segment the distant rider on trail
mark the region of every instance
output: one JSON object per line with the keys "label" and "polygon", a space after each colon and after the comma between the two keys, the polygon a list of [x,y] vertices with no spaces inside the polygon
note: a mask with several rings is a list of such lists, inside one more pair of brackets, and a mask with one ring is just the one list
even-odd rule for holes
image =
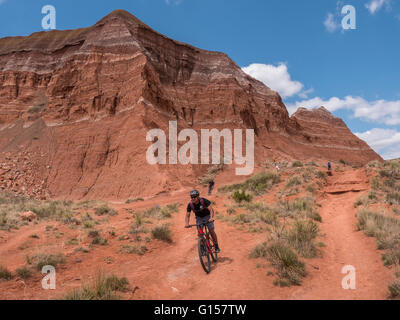
{"label": "distant rider on trail", "polygon": [[190,228],[189,224],[190,220],[190,214],[192,210],[195,214],[196,220],[196,224],[204,224],[210,222],[207,226],[208,226],[211,236],[215,245],[215,252],[219,254],[220,250],[218,244],[217,236],[215,232],[214,221],[215,221],[214,216],[215,214],[210,201],[204,198],[200,198],[200,194],[198,190],[194,190],[190,192],[191,200],[187,206],[186,223],[185,228]]}

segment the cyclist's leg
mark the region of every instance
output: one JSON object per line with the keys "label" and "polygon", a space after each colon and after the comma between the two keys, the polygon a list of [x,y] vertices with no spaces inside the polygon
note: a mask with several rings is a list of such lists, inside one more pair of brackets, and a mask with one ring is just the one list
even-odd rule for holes
{"label": "cyclist's leg", "polygon": [[[211,236],[216,248],[218,248],[219,250],[218,240],[215,230],[214,222],[212,222],[207,225]],[[206,217],[207,221],[210,219],[210,216],[208,216]]]}

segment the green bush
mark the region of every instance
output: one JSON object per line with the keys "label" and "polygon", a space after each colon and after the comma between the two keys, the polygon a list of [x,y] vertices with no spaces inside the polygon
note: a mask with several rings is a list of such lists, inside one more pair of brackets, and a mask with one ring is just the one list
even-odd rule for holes
{"label": "green bush", "polygon": [[251,202],[252,198],[253,197],[249,194],[246,194],[244,190],[240,190],[242,191],[235,191],[232,196],[232,197],[236,202],[241,203],[244,201],[247,202]]}

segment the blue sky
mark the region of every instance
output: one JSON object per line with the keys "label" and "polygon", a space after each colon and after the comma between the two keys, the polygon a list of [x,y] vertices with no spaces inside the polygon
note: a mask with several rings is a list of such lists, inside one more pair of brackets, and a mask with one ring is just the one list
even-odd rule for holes
{"label": "blue sky", "polygon": [[[44,16],[41,12],[43,5],[53,5],[56,9],[56,26],[59,30],[91,26],[114,9],[125,9],[153,28],[169,37],[205,49],[225,52],[248,73],[259,79],[281,94],[290,112],[301,106],[311,108],[323,105],[336,115],[343,118],[348,126],[385,158],[400,158],[400,1],[394,0],[287,0],[118,0],[111,1],[43,0],[0,0],[0,37],[26,35],[42,30],[41,21]],[[351,5],[355,8],[356,30],[343,30],[341,21],[344,16],[341,12],[343,5]]]}

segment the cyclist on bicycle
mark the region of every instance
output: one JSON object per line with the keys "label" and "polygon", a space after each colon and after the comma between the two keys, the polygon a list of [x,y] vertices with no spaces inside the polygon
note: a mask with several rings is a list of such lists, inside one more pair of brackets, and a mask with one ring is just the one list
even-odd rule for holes
{"label": "cyclist on bicycle", "polygon": [[204,198],[200,198],[200,194],[198,190],[194,190],[190,192],[191,199],[192,199],[189,203],[187,207],[186,224],[185,228],[189,228],[190,214],[192,210],[195,214],[196,218],[196,224],[204,224],[209,222],[208,226],[210,233],[215,245],[215,250],[218,254],[220,251],[218,244],[217,236],[215,232],[214,221],[214,210],[211,205],[210,201]]}

